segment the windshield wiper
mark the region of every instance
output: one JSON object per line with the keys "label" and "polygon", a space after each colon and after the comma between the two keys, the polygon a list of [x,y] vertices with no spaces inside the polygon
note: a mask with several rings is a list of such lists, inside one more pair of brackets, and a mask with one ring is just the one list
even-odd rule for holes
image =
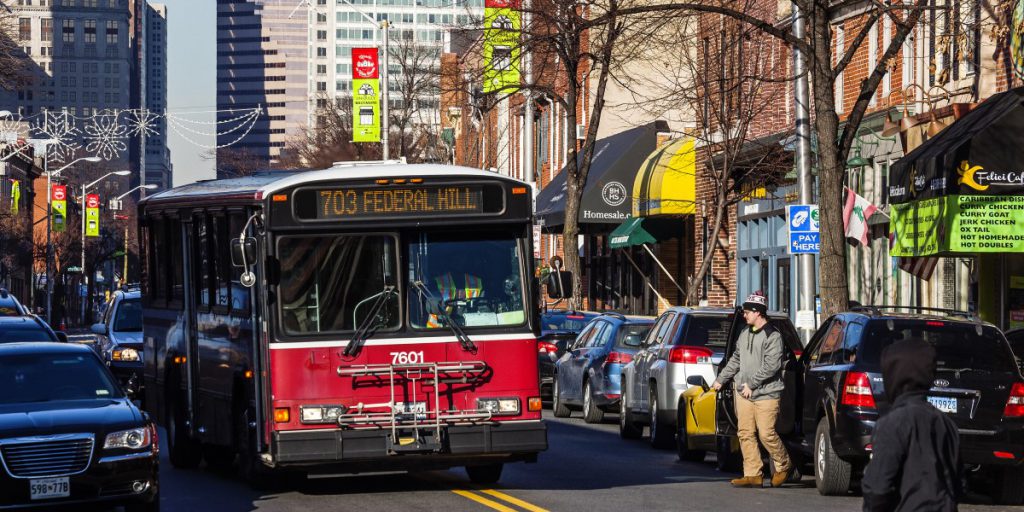
{"label": "windshield wiper", "polygon": [[[444,304],[440,304],[437,308],[437,313],[441,320],[448,325],[448,326],[455,335],[464,350],[472,352],[476,352],[476,346],[464,331],[452,318],[447,312]],[[418,280],[412,282],[412,285],[419,290],[421,294],[425,295],[433,301],[433,296],[422,282]]]}
{"label": "windshield wiper", "polygon": [[357,356],[366,340],[374,334],[379,326],[376,320],[376,316],[389,297],[394,293],[395,286],[384,286],[384,290],[378,294],[377,299],[373,302],[367,315],[355,333],[343,352],[347,356]]}

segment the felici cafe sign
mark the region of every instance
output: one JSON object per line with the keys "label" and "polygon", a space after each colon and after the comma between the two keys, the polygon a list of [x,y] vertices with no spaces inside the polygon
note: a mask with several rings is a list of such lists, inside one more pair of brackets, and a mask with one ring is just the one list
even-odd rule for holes
{"label": "felici cafe sign", "polygon": [[993,96],[975,107],[952,125],[910,152],[891,167],[889,181],[891,255],[902,257],[988,253],[1024,253],[1024,158],[1019,150],[1024,144],[1024,88],[1016,88]]}

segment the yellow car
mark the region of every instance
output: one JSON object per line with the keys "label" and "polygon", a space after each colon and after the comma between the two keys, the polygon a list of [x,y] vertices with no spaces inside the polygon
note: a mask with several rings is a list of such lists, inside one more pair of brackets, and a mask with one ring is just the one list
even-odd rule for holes
{"label": "yellow car", "polygon": [[741,467],[742,460],[736,435],[718,436],[716,421],[716,403],[717,393],[699,376],[694,376],[688,383],[692,385],[682,395],[680,399],[677,439],[678,459],[685,461],[703,461],[707,452],[717,452],[718,468],[722,471],[737,471]]}

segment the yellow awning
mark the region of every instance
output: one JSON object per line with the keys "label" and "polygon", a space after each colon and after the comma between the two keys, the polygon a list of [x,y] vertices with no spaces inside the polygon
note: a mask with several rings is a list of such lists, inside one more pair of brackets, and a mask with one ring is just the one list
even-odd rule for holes
{"label": "yellow awning", "polygon": [[662,146],[649,155],[640,167],[634,180],[632,203],[632,216],[636,216],[693,214],[695,210],[695,186],[696,160],[694,139],[690,138],[682,138],[670,142]]}

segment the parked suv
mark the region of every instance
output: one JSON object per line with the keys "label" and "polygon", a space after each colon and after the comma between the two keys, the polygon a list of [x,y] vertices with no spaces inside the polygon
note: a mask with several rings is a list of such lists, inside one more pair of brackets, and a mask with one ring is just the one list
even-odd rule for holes
{"label": "parked suv", "polygon": [[[919,337],[934,346],[937,353],[937,374],[927,399],[938,409],[950,415],[960,430],[962,464],[981,471],[991,486],[988,493],[1000,504],[1020,504],[1024,499],[1024,384],[1006,339],[998,328],[959,312],[944,317],[924,308],[914,308],[919,313],[900,313],[893,308],[865,307],[830,317],[815,333],[797,364],[796,393],[784,393],[779,416],[796,418],[793,426],[779,430],[792,453],[813,462],[817,489],[824,495],[845,494],[869,461],[875,421],[890,405],[886,397],[881,372],[881,351],[896,341]],[[722,411],[732,411],[732,392],[722,392],[717,403],[719,432],[735,430],[735,422]]]}
{"label": "parked suv", "polygon": [[652,446],[659,448],[670,448],[674,446],[678,403],[683,392],[688,388],[687,376],[701,375],[710,382],[714,379],[716,362],[721,360],[725,348],[733,313],[731,309],[674,307],[661,314],[645,339],[641,349],[622,372],[623,392],[620,420],[620,435],[625,438],[640,438],[645,425],[649,427]]}
{"label": "parked suv", "polygon": [[603,422],[605,412],[618,410],[621,393],[621,368],[631,361],[654,322],[651,317],[628,317],[615,313],[606,313],[590,322],[568,350],[557,362],[553,396],[553,412],[556,417],[568,417],[571,413],[570,407],[582,407],[585,421],[589,423]]}

